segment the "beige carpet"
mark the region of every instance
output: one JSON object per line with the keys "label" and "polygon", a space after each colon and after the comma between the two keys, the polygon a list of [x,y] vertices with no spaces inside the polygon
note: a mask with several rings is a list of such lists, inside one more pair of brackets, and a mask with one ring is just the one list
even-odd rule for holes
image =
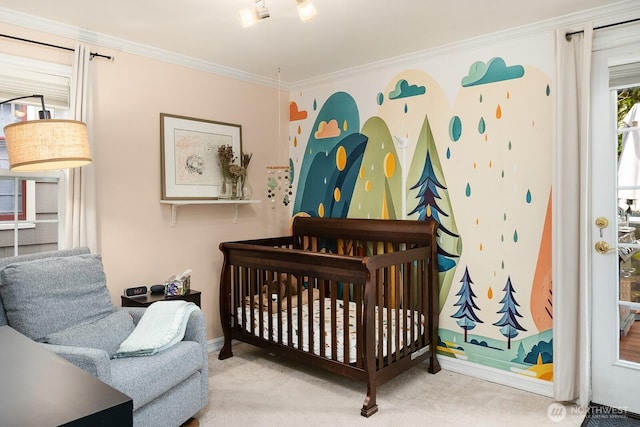
{"label": "beige carpet", "polygon": [[434,375],[428,373],[425,365],[419,365],[378,388],[377,400],[380,412],[367,419],[361,416],[360,411],[366,391],[366,384],[348,379],[286,359],[278,358],[247,344],[234,344],[234,357],[220,362],[217,352],[209,355],[210,377],[210,404],[197,417],[200,427],[237,426],[366,426],[370,427],[379,426],[508,426],[580,426],[585,416],[567,408],[565,417],[550,418],[547,414],[552,399],[444,370]]}

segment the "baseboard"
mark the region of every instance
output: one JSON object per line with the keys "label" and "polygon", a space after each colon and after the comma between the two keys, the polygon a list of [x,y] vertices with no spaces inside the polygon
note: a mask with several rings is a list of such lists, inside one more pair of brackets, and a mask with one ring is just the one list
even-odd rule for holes
{"label": "baseboard", "polygon": [[553,397],[553,383],[535,378],[528,378],[518,374],[461,360],[448,357],[439,357],[438,359],[442,368],[443,369],[470,376],[507,386],[533,393],[549,397]]}
{"label": "baseboard", "polygon": [[224,337],[220,337],[218,338],[212,339],[207,341],[207,349],[208,353],[219,351],[223,347],[224,341]]}

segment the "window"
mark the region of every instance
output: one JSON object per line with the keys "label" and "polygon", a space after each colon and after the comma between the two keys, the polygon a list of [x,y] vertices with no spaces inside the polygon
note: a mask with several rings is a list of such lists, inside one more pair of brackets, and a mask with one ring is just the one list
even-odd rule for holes
{"label": "window", "polygon": [[[8,159],[4,135],[4,126],[17,121],[36,120],[41,107],[40,98],[27,98],[0,105],[0,258],[17,255],[58,249],[59,237],[63,228],[61,223],[64,206],[61,195],[63,172],[12,173],[8,169]],[[70,67],[36,61],[0,54],[0,101],[32,94],[44,95],[45,105],[52,118],[69,118],[70,78]]]}

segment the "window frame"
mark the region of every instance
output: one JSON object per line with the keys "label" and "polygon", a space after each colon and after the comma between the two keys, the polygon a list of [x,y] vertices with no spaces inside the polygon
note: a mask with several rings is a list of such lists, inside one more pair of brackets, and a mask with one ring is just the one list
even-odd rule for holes
{"label": "window frame", "polygon": [[[64,245],[65,233],[64,223],[66,214],[67,182],[67,175],[64,170],[27,172],[11,172],[6,166],[0,169],[0,179],[19,179],[22,196],[21,207],[22,213],[16,217],[15,199],[17,191],[14,191],[14,213],[0,215],[0,232],[5,233],[13,231],[13,242],[5,240],[3,245],[5,256],[9,256],[13,245],[13,255],[36,251],[38,245],[49,246],[56,245],[59,249]],[[18,96],[34,93],[45,95],[45,106],[56,118],[71,118],[71,92],[72,70],[71,66],[0,53],[0,67],[6,66],[12,69],[25,69],[25,76],[15,73],[17,87],[24,87],[23,83],[36,83],[25,88],[23,93],[11,97],[0,88],[0,101]],[[16,105],[25,105],[24,109],[28,110],[30,119],[36,119],[40,104],[38,99],[23,99],[10,103]],[[45,226],[45,237],[42,241],[36,236],[43,236],[38,232],[24,229],[35,229],[38,224],[57,224],[55,231]],[[40,187],[48,187],[36,184],[49,182],[57,184],[52,193],[37,196]],[[40,201],[45,200],[45,205],[56,210],[47,209],[44,216],[36,213],[36,198]],[[65,79],[68,83],[67,94],[60,92],[60,81]],[[53,98],[46,94],[63,95],[62,99]],[[38,75],[42,76],[42,88],[38,86]],[[28,239],[35,232],[36,238],[35,242]],[[5,75],[3,81],[10,79],[11,75]],[[32,80],[21,81],[21,77],[27,77]],[[20,231],[29,233],[21,237]],[[68,102],[64,105],[59,103],[64,103],[64,95]],[[23,120],[28,120],[26,114]],[[33,117],[34,109],[37,114]],[[11,84],[4,89],[9,89]],[[55,202],[55,206],[49,204]]]}

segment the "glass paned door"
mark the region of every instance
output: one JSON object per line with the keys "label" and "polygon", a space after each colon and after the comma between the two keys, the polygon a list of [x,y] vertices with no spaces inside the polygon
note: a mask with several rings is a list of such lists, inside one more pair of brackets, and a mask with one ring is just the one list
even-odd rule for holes
{"label": "glass paned door", "polygon": [[617,172],[618,228],[619,279],[618,281],[619,341],[618,356],[619,360],[640,363],[640,171],[640,85],[616,90],[616,97],[618,128],[618,168]]}

